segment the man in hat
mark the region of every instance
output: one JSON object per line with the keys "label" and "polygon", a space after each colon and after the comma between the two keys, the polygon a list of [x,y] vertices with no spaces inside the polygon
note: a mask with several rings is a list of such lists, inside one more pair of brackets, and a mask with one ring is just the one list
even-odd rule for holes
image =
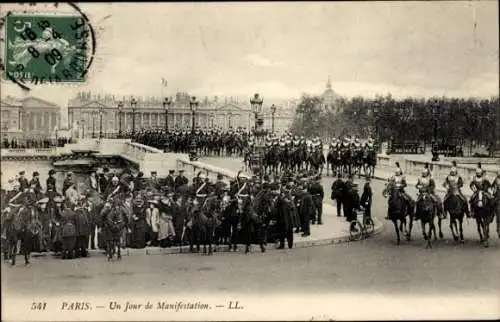
{"label": "man in hat", "polygon": [[87,257],[87,249],[88,245],[91,226],[87,213],[88,210],[81,207],[76,207],[75,210],[75,219],[74,217],[76,227],[75,240],[75,258],[83,257]]}
{"label": "man in hat", "polygon": [[335,201],[337,210],[337,216],[340,217],[341,215],[342,208],[342,204],[344,199],[346,187],[341,173],[340,172],[337,174],[337,178],[333,183],[331,187],[331,197],[332,201]]}
{"label": "man in hat", "polygon": [[354,177],[351,173],[348,178],[348,180],[346,183],[346,193],[345,198],[343,203],[344,207],[344,211],[347,221],[351,223],[351,229],[355,229],[353,223],[357,220],[357,215],[354,209],[360,209],[360,200],[358,192],[358,187],[356,183],[354,183]]}
{"label": "man in hat", "polygon": [[103,195],[107,190],[108,186],[110,183],[109,173],[109,169],[106,167],[104,167],[102,171],[103,172],[99,174],[99,179],[98,177],[100,191]]}
{"label": "man in hat", "polygon": [[37,171],[33,172],[33,176],[29,183],[30,186],[33,187],[36,196],[39,196],[41,194],[42,190],[41,183],[40,185],[39,173],[40,172]]}
{"label": "man in hat", "polygon": [[291,248],[293,247],[293,235],[295,224],[294,215],[295,207],[293,203],[293,199],[291,193],[283,191],[278,197],[276,202],[277,216],[277,223],[280,245],[279,243],[278,249],[284,249],[285,239],[287,240],[288,247]]}
{"label": "man in hat", "polygon": [[370,184],[371,181],[370,176],[366,176],[366,180],[364,185],[363,190],[361,197],[360,203],[364,210],[366,218],[371,218],[371,210],[373,193]]}
{"label": "man in hat", "polygon": [[227,184],[223,181],[223,177],[222,174],[217,174],[217,180],[214,185],[215,187],[216,194],[219,196],[222,196],[224,190],[227,186]]}
{"label": "man in hat", "polygon": [[28,189],[30,185],[29,184],[28,180],[24,177],[25,173],[25,171],[20,171],[19,174],[18,180],[20,187],[20,191],[24,191]]}
{"label": "man in hat", "polygon": [[47,252],[50,248],[51,220],[51,217],[47,207],[48,201],[49,203],[49,198],[43,198],[38,201],[39,211],[39,215],[41,226],[41,230],[39,236],[39,242],[40,252]]}
{"label": "man in hat", "polygon": [[68,172],[65,179],[64,179],[62,192],[66,197],[66,192],[68,188],[74,185],[72,174],[72,172]]}
{"label": "man in hat", "polygon": [[314,214],[312,217],[312,224],[316,224],[316,220],[319,225],[322,225],[322,207],[324,195],[324,190],[320,182],[321,178],[320,176],[315,176],[314,181],[310,186],[308,190],[311,195],[313,199],[314,208],[315,208]]}
{"label": "man in hat", "polygon": [[60,223],[61,227],[62,255],[62,259],[71,259],[74,257],[74,253],[76,244],[76,214],[72,206],[68,206],[63,209],[61,213]]}
{"label": "man in hat", "polygon": [[177,191],[181,186],[190,184],[189,183],[189,181],[186,176],[185,178],[184,171],[185,170],[180,170],[179,173],[179,175],[175,178],[174,185],[175,190]]}
{"label": "man in hat", "polygon": [[299,215],[301,219],[302,225],[302,237],[310,236],[310,221],[314,214],[315,209],[313,200],[311,195],[309,192],[305,183],[301,183],[301,190],[300,201],[298,209]]}
{"label": "man in hat", "polygon": [[46,186],[47,194],[50,190],[51,191],[55,193],[57,192],[56,189],[56,180],[54,177],[54,176],[56,172],[54,169],[50,169],[48,173],[48,177],[46,180]]}
{"label": "man in hat", "polygon": [[169,172],[167,176],[165,178],[163,184],[163,186],[166,186],[172,189],[174,188],[175,184],[175,177],[174,179],[175,170],[169,170]]}

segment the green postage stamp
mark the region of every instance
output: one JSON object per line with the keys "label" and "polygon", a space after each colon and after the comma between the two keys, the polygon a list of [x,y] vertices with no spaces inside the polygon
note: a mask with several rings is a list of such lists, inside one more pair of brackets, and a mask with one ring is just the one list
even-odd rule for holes
{"label": "green postage stamp", "polygon": [[83,82],[89,65],[89,40],[91,36],[88,23],[83,17],[76,15],[72,16],[52,15],[22,14],[12,13],[5,18],[5,78],[24,83],[30,83],[34,84],[52,82]]}

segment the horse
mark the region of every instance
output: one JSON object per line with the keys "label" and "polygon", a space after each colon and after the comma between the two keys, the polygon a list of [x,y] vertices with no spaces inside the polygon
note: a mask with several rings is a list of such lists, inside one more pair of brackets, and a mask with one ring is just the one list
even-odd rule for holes
{"label": "horse", "polygon": [[208,246],[208,255],[212,255],[213,251],[212,246],[214,243],[215,232],[221,223],[219,216],[219,203],[216,197],[208,197],[204,202],[201,209],[199,216],[201,232],[201,240],[203,244],[203,253],[207,255],[207,244]]}
{"label": "horse", "polygon": [[108,261],[112,261],[116,253],[117,255],[117,259],[121,261],[121,252],[120,243],[122,236],[122,232],[126,224],[126,217],[123,211],[116,204],[105,214],[104,227],[106,239],[106,253],[108,257]]}
{"label": "horse", "polygon": [[463,229],[463,221],[465,212],[463,208],[468,206],[465,204],[458,194],[459,193],[458,189],[453,189],[450,193],[444,202],[444,211],[449,214],[450,218],[450,225],[449,225],[454,241],[459,241],[459,239],[462,244],[464,242]]}
{"label": "horse", "polygon": [[11,259],[11,267],[16,265],[17,247],[18,241],[21,241],[21,248],[25,261],[25,266],[30,266],[30,255],[33,243],[34,236],[41,230],[41,223],[38,218],[38,212],[32,203],[19,207],[13,206],[6,209],[3,223],[5,231],[7,246],[6,259]]}
{"label": "horse", "polygon": [[[353,152],[352,158],[352,162],[354,169],[354,173],[358,173],[358,176],[360,179],[361,175],[361,169],[363,168],[364,162],[364,153],[362,149],[360,148],[356,148]],[[366,171],[365,174],[366,176]]]}
{"label": "horse", "polygon": [[239,220],[237,213],[237,200],[228,196],[224,196],[221,202],[220,216],[221,224],[216,230],[215,235],[216,241],[216,245],[229,245],[229,252],[232,249],[236,251],[237,247],[236,241],[237,233],[237,228]]}
{"label": "horse", "polygon": [[493,221],[495,212],[493,208],[494,204],[493,198],[487,193],[481,190],[479,190],[471,197],[470,202],[475,219],[476,219],[477,229],[480,239],[480,243],[485,247],[489,247],[489,226]]}
{"label": "horse", "polygon": [[340,152],[341,157],[340,162],[340,170],[342,174],[346,173],[351,174],[352,172],[352,167],[351,169],[352,163],[352,152],[350,148],[342,148]]}
{"label": "horse", "polygon": [[[395,230],[397,238],[397,245],[400,245],[400,231],[404,232],[407,240],[410,240],[411,232],[407,230],[407,225],[406,216],[408,215],[409,211],[407,204],[402,195],[401,190],[396,188],[392,183],[388,183],[382,193],[385,199],[389,192],[388,207],[388,212],[389,218],[393,223]],[[412,221],[411,215],[409,220]],[[400,224],[398,225],[398,220]]]}
{"label": "horse", "polygon": [[[428,192],[421,192],[421,195],[417,202],[416,207],[416,212],[421,221],[421,226],[423,237],[426,242],[426,248],[432,248],[432,241],[431,243],[432,235],[432,231],[434,234],[435,240],[437,240],[436,228],[434,222],[434,217],[436,216],[437,210],[434,202],[431,196]],[[426,231],[425,229],[427,224],[428,230]]]}

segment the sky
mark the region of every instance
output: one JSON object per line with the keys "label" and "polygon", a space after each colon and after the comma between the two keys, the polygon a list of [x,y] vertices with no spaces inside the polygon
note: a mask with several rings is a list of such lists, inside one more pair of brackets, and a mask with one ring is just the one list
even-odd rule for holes
{"label": "sky", "polygon": [[[188,92],[197,96],[238,96],[244,99],[257,92],[266,97],[289,99],[300,97],[301,93],[322,94],[329,75],[334,90],[341,95],[349,97],[359,95],[369,97],[390,92],[394,97],[439,95],[469,97],[488,97],[499,93],[499,66],[498,1],[480,1],[397,2],[245,3],[80,3],[80,7],[88,16],[96,31],[97,53],[86,83],[78,84],[37,85],[28,95],[2,79],[2,97],[30,95],[46,99],[63,106],[80,90],[129,96],[174,95],[177,90]],[[168,79],[168,87],[161,89],[161,78]],[[2,15],[12,7],[2,6]]]}

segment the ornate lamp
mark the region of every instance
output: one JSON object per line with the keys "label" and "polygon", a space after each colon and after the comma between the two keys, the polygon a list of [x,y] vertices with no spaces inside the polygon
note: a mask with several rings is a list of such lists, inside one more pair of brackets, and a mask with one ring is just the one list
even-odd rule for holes
{"label": "ornate lamp", "polygon": [[119,130],[118,135],[120,139],[122,136],[122,122],[123,106],[123,102],[119,101],[121,102],[118,102],[118,112]]}
{"label": "ornate lamp", "polygon": [[132,132],[133,138],[135,135],[135,115],[137,102],[135,98],[132,97],[131,101],[132,115]]}
{"label": "ornate lamp", "polygon": [[165,129],[167,133],[168,131],[168,115],[169,109],[172,103],[172,99],[168,97],[165,97],[163,102],[163,106],[165,113]]}
{"label": "ornate lamp", "polygon": [[191,147],[190,160],[197,160],[197,145],[195,137],[195,117],[197,108],[199,104],[199,102],[196,98],[195,96],[192,96],[189,102],[192,113],[191,135]]}
{"label": "ornate lamp", "polygon": [[263,176],[263,161],[266,148],[265,141],[266,135],[267,137],[267,132],[264,128],[264,119],[262,115],[262,109],[263,99],[258,96],[260,95],[256,93],[253,98],[249,99],[255,116],[254,142],[252,158],[257,169],[254,168],[253,170],[256,175]]}

